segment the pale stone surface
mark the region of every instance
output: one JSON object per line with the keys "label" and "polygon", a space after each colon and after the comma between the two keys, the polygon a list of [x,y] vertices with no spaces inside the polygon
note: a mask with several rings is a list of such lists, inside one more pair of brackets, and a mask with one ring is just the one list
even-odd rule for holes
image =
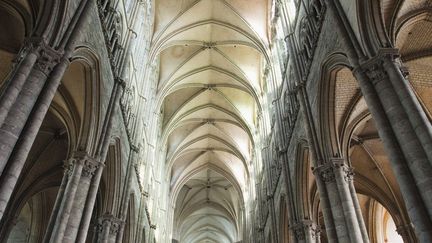
{"label": "pale stone surface", "polygon": [[[231,242],[299,242],[303,243],[334,242],[386,242],[389,238],[403,242],[432,242],[432,141],[430,75],[430,17],[420,12],[431,7],[428,1],[388,1],[384,3],[329,0],[293,1],[201,0],[196,1],[80,0],[65,5],[54,1],[41,1],[40,10],[19,0],[0,3],[0,20],[0,31],[6,32],[0,39],[0,165],[0,242],[7,242],[155,242],[168,243]],[[393,225],[399,236],[387,230],[387,225]]]}

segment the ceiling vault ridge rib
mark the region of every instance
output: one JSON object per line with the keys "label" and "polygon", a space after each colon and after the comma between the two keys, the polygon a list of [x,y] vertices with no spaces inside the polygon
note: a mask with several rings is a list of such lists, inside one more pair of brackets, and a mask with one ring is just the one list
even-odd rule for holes
{"label": "ceiling vault ridge rib", "polygon": [[[205,93],[208,89],[204,88],[195,93],[176,109],[176,111],[172,114],[171,115],[166,122],[164,120],[164,127],[174,118],[183,111],[183,107],[184,108],[189,104],[190,104],[197,98],[201,95]],[[227,97],[223,92],[217,89],[212,89],[217,95],[222,97],[231,107],[235,112],[248,126],[252,127],[254,125],[252,124],[248,124],[247,120],[243,115],[242,113],[237,107],[232,100]],[[214,104],[212,103],[207,103],[210,104]]]}
{"label": "ceiling vault ridge rib", "polygon": [[[240,146],[234,138],[234,137],[229,134],[226,133],[224,129],[216,124],[213,126],[225,136],[229,139],[233,141],[230,141],[235,144],[236,144],[237,149],[238,148],[240,148]],[[249,142],[251,142],[253,146],[253,143],[253,142],[251,138],[249,138]]]}
{"label": "ceiling vault ridge rib", "polygon": [[[175,74],[179,71],[188,63],[195,57],[196,57],[200,54],[208,50],[208,48],[203,47],[195,51],[187,58],[182,62],[169,74],[167,78],[157,85],[162,84],[162,88],[163,87],[169,84],[171,82],[169,82]],[[219,54],[224,58],[237,70],[245,77],[247,81],[251,82],[251,81],[244,71],[243,71],[241,67],[239,66],[229,57],[222,51],[216,47],[212,48],[212,50],[213,50]]]}
{"label": "ceiling vault ridge rib", "polygon": [[263,112],[265,102],[263,78],[264,69],[271,65],[271,56],[268,32],[268,1],[238,2],[234,0],[191,0],[179,1],[163,0],[156,3],[155,19],[149,57],[155,63],[154,84],[156,89],[155,104],[159,121],[157,139],[164,170],[160,172],[166,175],[168,188],[168,200],[172,208],[173,226],[170,238],[185,242],[198,243],[211,242],[230,243],[244,240],[245,212],[246,203],[251,199],[250,188],[254,179],[253,174],[254,166],[252,162],[259,137],[257,130],[260,125],[255,115]]}
{"label": "ceiling vault ridge rib", "polygon": [[241,14],[236,11],[236,9],[225,0],[219,0],[222,2],[234,12],[252,31],[256,36],[260,39],[261,43],[265,43],[264,40],[262,40],[260,36],[250,24]]}
{"label": "ceiling vault ridge rib", "polygon": [[[231,241],[228,237],[227,241],[219,241],[221,240],[219,236],[219,235],[213,233],[214,236],[218,238],[216,239],[210,237],[212,236],[205,235],[201,237],[199,236],[203,234],[203,233],[198,234],[197,232],[197,234],[193,234],[190,236],[185,237],[184,241],[179,241],[181,242],[200,243],[230,243],[235,241]],[[209,234],[211,232],[206,232],[206,234]],[[189,238],[194,237],[191,239]],[[199,237],[201,238],[198,238]]]}
{"label": "ceiling vault ridge rib", "polygon": [[[232,155],[236,157],[241,161],[242,161],[245,166],[245,169],[246,173],[249,173],[247,166],[247,163],[238,156],[234,151],[227,149],[221,148],[217,148],[214,147],[210,148],[203,148],[189,149],[184,151],[184,153],[187,153],[201,151],[206,151],[206,153],[211,152],[224,152]],[[176,159],[170,161],[170,164],[168,164],[172,167]],[[188,164],[191,165],[192,163]],[[200,157],[202,156],[201,154]],[[185,170],[187,169],[186,167]],[[196,162],[196,159],[195,160]]]}
{"label": "ceiling vault ridge rib", "polygon": [[[190,205],[186,208],[180,213],[179,213],[178,217],[182,218],[186,218],[195,212],[203,208],[209,207],[219,211],[226,214],[231,219],[233,224],[235,225],[236,219],[235,215],[234,215],[222,205],[221,204],[214,201],[209,201],[203,200],[201,201],[195,202],[194,204]],[[205,201],[204,202],[204,203],[201,202]]]}
{"label": "ceiling vault ridge rib", "polygon": [[151,57],[154,58],[161,50],[165,43],[166,43],[175,36],[188,30],[198,27],[211,24],[213,25],[220,26],[230,29],[242,35],[251,41],[260,51],[265,57],[266,61],[269,62],[270,60],[269,55],[268,57],[267,49],[263,43],[258,39],[248,33],[244,30],[232,24],[225,22],[212,19],[207,20],[198,21],[191,24],[187,25],[168,34],[157,42],[154,43],[151,53]]}
{"label": "ceiling vault ridge rib", "polygon": [[[224,206],[212,201],[208,202],[206,202],[203,204],[199,201],[193,204],[188,206],[183,212],[177,215],[176,216],[182,219],[188,218],[189,217],[196,211],[198,211],[205,208],[211,208],[219,212],[226,217],[228,221],[234,225],[235,225],[235,215],[231,215],[230,213]],[[200,220],[206,220],[201,218]]]}
{"label": "ceiling vault ridge rib", "polygon": [[[158,87],[162,86],[161,88],[167,85],[173,76],[186,64],[195,57],[199,55],[204,49],[205,48],[200,48],[195,51],[188,57],[183,61],[170,73],[166,79],[167,80],[159,80],[158,85]],[[161,81],[163,82],[160,82]]]}
{"label": "ceiling vault ridge rib", "polygon": [[[161,144],[166,144],[168,141],[169,136],[178,128],[192,123],[201,123],[200,127],[206,125],[209,121],[210,120],[215,123],[227,123],[235,126],[243,131],[247,134],[249,139],[253,146],[255,143],[252,136],[246,131],[244,129],[239,123],[228,119],[214,119],[194,118],[196,119],[183,120],[177,123],[175,127],[174,125],[171,130],[165,132],[162,137],[161,142],[162,140]],[[216,127],[218,127],[217,124]],[[199,128],[198,126],[197,129]]]}
{"label": "ceiling vault ridge rib", "polygon": [[197,0],[193,2],[187,7],[183,10],[178,13],[171,21],[169,21],[167,25],[165,25],[157,36],[153,41],[156,40],[158,40],[172,24],[178,19],[200,2],[204,0]]}
{"label": "ceiling vault ridge rib", "polygon": [[[185,46],[189,47],[194,46],[201,46],[206,48],[204,49],[208,49],[208,46],[209,42],[199,40],[189,39],[184,39],[180,40],[176,40],[168,41],[163,45],[160,47],[160,51],[162,52],[166,50],[175,46]],[[243,46],[250,48],[256,51],[261,54],[262,54],[260,49],[255,45],[251,42],[233,39],[229,40],[217,41],[211,42],[213,43],[213,47],[222,46],[232,45]]]}
{"label": "ceiling vault ridge rib", "polygon": [[169,157],[168,161],[171,162],[173,158],[175,161],[182,153],[184,151],[193,144],[209,138],[217,141],[220,142],[230,148],[237,154],[240,155],[236,157],[239,157],[242,161],[246,162],[246,160],[243,154],[236,146],[234,146],[230,143],[224,139],[214,135],[210,134],[207,134],[193,139],[187,143],[180,147],[173,153],[172,157]]}
{"label": "ceiling vault ridge rib", "polygon": [[249,78],[246,74],[242,69],[242,68],[237,65],[231,58],[227,56],[224,52],[217,48],[214,48],[214,50],[224,57],[224,58],[229,61],[228,62],[238,69],[238,71],[240,71],[243,75],[244,76],[249,80]]}
{"label": "ceiling vault ridge rib", "polygon": [[199,106],[196,106],[179,115],[176,120],[171,119],[166,124],[165,128],[173,126],[187,116],[204,109],[211,108],[215,109],[224,113],[232,117],[237,120],[240,124],[244,126],[243,129],[247,130],[251,130],[253,131],[249,126],[249,124],[245,123],[239,115],[226,109],[225,108],[212,103],[207,103]]}
{"label": "ceiling vault ridge rib", "polygon": [[171,195],[171,202],[174,206],[181,189],[189,180],[202,171],[210,169],[223,177],[229,182],[231,183],[238,194],[239,196],[240,204],[244,203],[243,193],[242,189],[237,180],[231,173],[216,165],[211,163],[206,164],[198,167],[188,173],[181,178],[179,178],[177,183],[176,184],[172,186]]}
{"label": "ceiling vault ridge rib", "polygon": [[384,181],[387,188],[391,193],[391,194],[395,200],[397,197],[395,191],[392,189],[391,184],[387,178],[386,177],[382,167],[373,154],[373,153],[370,149],[365,143],[358,144],[365,152],[374,165],[378,170]]}
{"label": "ceiling vault ridge rib", "polygon": [[[185,84],[182,84],[178,85],[171,89],[169,93],[167,94],[169,95],[179,90],[189,88],[205,88],[207,89],[209,87],[208,84],[200,83],[189,83]],[[248,89],[247,89],[243,86],[233,84],[225,83],[219,83],[215,84],[210,84],[214,87],[231,88],[240,90],[250,95],[251,95],[252,98],[254,96],[250,94]]]}
{"label": "ceiling vault ridge rib", "polygon": [[[199,159],[200,158],[213,151],[215,150],[194,149],[196,150],[192,151],[189,152],[193,152],[196,151],[194,152],[200,151],[201,153],[196,157],[192,163]],[[217,165],[211,161],[209,161],[205,164],[206,166],[209,165],[214,166],[213,169],[218,168],[222,168],[218,165]],[[190,167],[192,166],[190,164],[189,166],[183,170],[181,172],[178,179],[176,180],[180,180],[179,179],[184,172],[187,171],[188,167]],[[227,150],[220,150],[220,152],[225,152],[229,153],[231,152]],[[233,171],[228,171],[228,173],[231,173]],[[223,170],[224,172],[225,174],[225,170]],[[234,154],[231,153],[233,156]],[[185,181],[184,183],[186,183]]]}
{"label": "ceiling vault ridge rib", "polygon": [[163,88],[158,96],[159,98],[158,107],[161,107],[163,101],[170,92],[176,85],[178,83],[187,78],[199,73],[204,72],[209,70],[224,74],[231,78],[232,78],[242,84],[247,88],[249,92],[254,98],[260,111],[262,110],[260,96],[258,95],[259,91],[255,89],[246,77],[244,79],[236,74],[223,68],[218,67],[213,65],[206,65],[208,66],[201,67],[190,71],[182,75],[171,82],[168,82],[166,87]]}
{"label": "ceiling vault ridge rib", "polygon": [[[168,155],[168,158],[170,158],[172,154],[173,154],[179,149],[181,149],[181,146],[187,145],[184,142],[186,141],[194,135],[195,131],[196,131],[206,125],[208,125],[209,124],[205,123],[195,128],[186,136],[179,142],[177,147],[172,153]],[[231,143],[235,144],[235,146],[240,152],[240,146],[232,136],[224,132],[223,129],[215,124],[212,126],[218,131],[222,133],[222,135],[223,135],[229,139]],[[213,135],[209,133],[205,135],[202,136],[208,136]],[[226,140],[225,138],[224,140]]]}
{"label": "ceiling vault ridge rib", "polygon": [[[199,225],[195,228],[190,227],[200,222],[195,222],[188,226],[188,229],[185,235],[186,240],[189,237],[197,237],[194,235],[201,235],[210,232],[216,232],[220,235],[225,236],[230,242],[234,242],[234,239],[227,233],[219,227],[213,224],[203,224]],[[194,231],[190,232],[192,229],[198,232],[195,233]],[[209,228],[213,228],[213,230],[209,230]],[[204,233],[201,231],[205,231]]]}
{"label": "ceiling vault ridge rib", "polygon": [[[210,151],[202,150],[201,150],[199,154],[193,158],[193,159],[190,163],[190,165],[194,163],[196,161],[207,154]],[[169,172],[172,168],[173,164],[169,164],[168,166],[170,168],[166,171]],[[182,172],[186,171],[187,168],[185,168]]]}
{"label": "ceiling vault ridge rib", "polygon": [[163,130],[167,124],[172,120],[172,118],[176,117],[177,113],[178,115],[180,111],[181,112],[184,107],[197,97],[208,90],[204,89],[201,89],[199,90],[188,98],[188,99],[184,101],[184,103],[179,106],[173,114],[172,113],[170,117],[166,117],[168,118],[167,120],[163,122]]}
{"label": "ceiling vault ridge rib", "polygon": [[[195,1],[186,8],[178,13],[159,33],[155,39],[156,42],[162,37],[167,30],[169,28],[181,17],[185,14],[191,10],[199,3],[203,1],[204,0],[199,0]],[[266,43],[262,40],[260,36],[245,18],[231,5],[226,1],[224,0],[217,0],[227,7],[245,24],[249,27],[250,31],[252,31],[256,37],[258,37],[261,43]]]}
{"label": "ceiling vault ridge rib", "polygon": [[253,91],[253,87],[250,85],[246,85],[249,83],[247,82],[236,74],[229,71],[223,68],[218,67],[213,65],[208,65],[190,71],[177,78],[168,84],[171,84],[166,89],[170,90],[171,86],[175,86],[175,84],[182,81],[182,80],[199,73],[210,70],[219,72],[225,74],[246,86],[250,86]]}
{"label": "ceiling vault ridge rib", "polygon": [[[247,120],[243,115],[242,113],[234,103],[232,100],[227,97],[227,95],[226,95],[221,91],[217,89],[215,89],[216,94],[217,93],[225,99],[235,110],[244,121],[248,121]],[[247,125],[251,126],[254,124],[249,124]]]}
{"label": "ceiling vault ridge rib", "polygon": [[170,120],[166,125],[164,130],[168,129],[169,130],[179,122],[189,115],[190,115],[196,112],[204,109],[211,108],[219,111],[233,118],[240,124],[241,124],[243,129],[252,137],[252,131],[255,131],[236,114],[224,108],[217,105],[210,103],[208,103],[203,105],[197,106],[180,115],[179,116],[178,118],[174,120]]}
{"label": "ceiling vault ridge rib", "polygon": [[225,235],[229,238],[227,233],[222,230],[221,228],[216,226],[216,225],[208,223],[207,224],[199,224],[202,223],[198,221],[195,221],[188,225],[188,229],[189,227],[188,231],[190,231],[189,229],[193,228],[192,226],[196,225],[199,231],[202,231],[203,228],[214,228],[214,231],[218,232]]}
{"label": "ceiling vault ridge rib", "polygon": [[[214,227],[210,227],[210,224],[206,225],[201,224],[199,225],[198,225],[193,228],[187,229],[187,230],[183,235],[184,241],[180,241],[183,242],[189,242],[193,243],[198,242],[203,243],[201,242],[209,243],[214,242],[221,243],[221,242],[220,240],[225,238],[229,241],[222,241],[223,242],[234,242],[229,234],[222,230],[222,228],[216,228],[216,226],[215,225],[211,225]],[[206,235],[210,233],[216,237],[217,237],[217,241],[215,239],[209,238],[211,237]]]}

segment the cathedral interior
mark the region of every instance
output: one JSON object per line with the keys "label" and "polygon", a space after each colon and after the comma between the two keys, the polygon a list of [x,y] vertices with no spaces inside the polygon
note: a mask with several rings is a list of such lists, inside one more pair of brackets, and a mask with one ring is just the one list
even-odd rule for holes
{"label": "cathedral interior", "polygon": [[432,0],[0,0],[0,243],[112,243],[117,242],[170,243],[432,243]]}

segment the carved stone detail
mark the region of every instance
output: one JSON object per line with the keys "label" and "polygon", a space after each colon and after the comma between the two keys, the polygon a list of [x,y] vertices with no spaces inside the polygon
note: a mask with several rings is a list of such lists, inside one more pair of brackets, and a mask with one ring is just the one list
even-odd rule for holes
{"label": "carved stone detail", "polygon": [[320,229],[319,225],[310,220],[305,220],[298,222],[292,226],[293,231],[295,236],[297,239],[298,240],[305,240],[306,238],[306,234],[310,234],[312,238],[316,239],[319,238],[321,230]]}
{"label": "carved stone detail", "polygon": [[407,78],[409,74],[408,68],[404,65],[400,59],[400,55],[397,49],[387,48],[382,48],[376,56],[371,59],[360,65],[359,69],[366,74],[367,77],[371,80],[374,85],[383,80],[388,78],[387,72],[384,67],[384,63],[387,61],[393,62],[399,69],[403,78]]}
{"label": "carved stone detail", "polygon": [[121,222],[117,221],[115,221],[111,223],[110,230],[110,235],[117,235],[118,231],[119,232],[121,224]]}
{"label": "carved stone detail", "polygon": [[98,233],[102,233],[104,228],[108,228],[106,229],[109,230],[109,234],[112,236],[116,236],[119,231],[124,221],[120,220],[122,219],[117,218],[111,214],[105,214],[97,221],[99,221],[97,225]]}
{"label": "carved stone detail", "polygon": [[348,182],[353,181],[355,173],[354,174],[354,169],[352,167],[342,166],[341,169],[342,167],[344,178],[344,180]]}
{"label": "carved stone detail", "polygon": [[383,61],[381,60],[376,60],[376,62],[372,63],[371,64],[371,65],[364,66],[364,71],[366,75],[373,83],[373,84],[377,84],[379,82],[387,78],[388,76],[383,67]]}
{"label": "carved stone detail", "polygon": [[46,40],[40,37],[33,37],[25,39],[24,44],[18,54],[15,58],[13,62],[16,64],[20,63],[28,54],[32,52],[36,54],[38,58],[35,63],[33,67],[42,72],[47,76],[52,70],[60,61],[62,57],[62,53],[54,49],[47,44]]}
{"label": "carved stone detail", "polygon": [[35,68],[43,73],[48,76],[56,65],[60,62],[61,56],[59,53],[52,49],[48,47],[45,47],[45,48],[41,50],[40,55],[35,65]]}
{"label": "carved stone detail", "polygon": [[298,224],[300,225],[296,225],[293,227],[293,231],[295,236],[297,240],[304,240],[305,238],[305,234],[304,230],[303,225],[302,225]]}
{"label": "carved stone detail", "polygon": [[406,224],[408,225],[400,225],[396,227],[396,232],[404,239],[409,239],[410,231],[414,230],[413,229],[413,226],[410,224]]}
{"label": "carved stone detail", "polygon": [[71,177],[73,172],[74,166],[74,164],[77,162],[73,159],[75,158],[70,158],[72,159],[66,160],[64,162],[64,166],[63,164],[64,171],[64,175],[68,177]]}
{"label": "carved stone detail", "polygon": [[319,169],[319,176],[322,181],[326,183],[329,183],[335,181],[335,176],[334,172],[333,167],[329,166],[322,166],[324,167],[320,167],[316,168]]}
{"label": "carved stone detail", "polygon": [[70,177],[72,176],[73,172],[74,169],[76,165],[81,164],[82,166],[82,170],[81,175],[86,178],[90,178],[94,175],[96,170],[101,166],[105,166],[100,162],[93,158],[85,152],[84,151],[80,151],[74,153],[73,157],[65,161],[65,165],[64,166],[65,170],[65,174]]}
{"label": "carved stone detail", "polygon": [[204,48],[208,49],[212,49],[216,46],[216,42],[204,42],[203,44]]}
{"label": "carved stone detail", "polygon": [[354,177],[354,170],[353,168],[346,165],[343,161],[343,159],[337,158],[332,158],[330,163],[326,163],[313,169],[314,174],[320,179],[324,182],[327,183],[335,182],[338,175],[340,173],[345,181],[348,182],[352,181]]}
{"label": "carved stone detail", "polygon": [[96,161],[92,159],[86,159],[84,162],[84,164],[82,172],[82,176],[89,178],[93,177],[93,176],[98,168],[100,167],[101,163]]}

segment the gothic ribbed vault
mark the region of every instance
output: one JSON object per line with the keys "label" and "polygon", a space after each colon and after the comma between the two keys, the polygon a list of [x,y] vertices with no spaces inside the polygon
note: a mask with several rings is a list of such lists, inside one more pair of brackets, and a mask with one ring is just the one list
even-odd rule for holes
{"label": "gothic ribbed vault", "polygon": [[173,237],[181,242],[234,242],[242,240],[244,216],[244,202],[248,193],[252,157],[254,146],[257,116],[260,111],[260,99],[262,91],[262,71],[265,60],[265,49],[267,26],[267,1],[202,0],[198,1],[167,1],[157,1],[153,45],[153,55],[159,58],[159,78],[157,87],[160,100],[161,113],[163,117],[161,146],[166,147],[167,174],[170,178],[172,204],[175,205],[173,233]]}

